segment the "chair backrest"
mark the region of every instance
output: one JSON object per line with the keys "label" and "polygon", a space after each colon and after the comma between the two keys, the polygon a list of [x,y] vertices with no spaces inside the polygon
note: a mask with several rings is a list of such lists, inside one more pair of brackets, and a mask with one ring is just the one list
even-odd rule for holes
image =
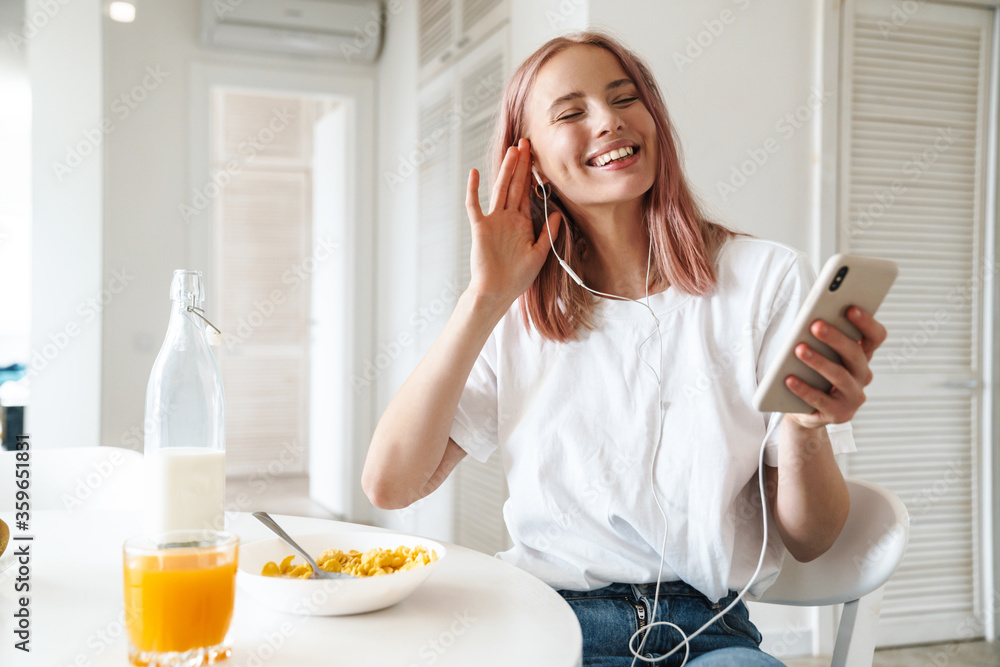
{"label": "chair backrest", "polygon": [[819,557],[807,563],[801,563],[786,554],[781,571],[776,581],[764,593],[759,602],[805,606],[830,605],[856,600],[884,585],[896,569],[903,558],[909,534],[909,515],[903,503],[892,491],[873,483],[855,479],[847,479],[851,503],[848,517],[842,532],[829,550]]}
{"label": "chair backrest", "polygon": [[[30,454],[30,506],[32,510],[121,509],[136,507],[141,497],[143,482],[143,455],[135,451],[116,447],[100,446],[54,449],[31,449]],[[17,467],[16,452],[3,450],[0,454],[0,477],[4,482],[0,487],[0,511],[15,510],[17,486],[7,480],[14,480]]]}

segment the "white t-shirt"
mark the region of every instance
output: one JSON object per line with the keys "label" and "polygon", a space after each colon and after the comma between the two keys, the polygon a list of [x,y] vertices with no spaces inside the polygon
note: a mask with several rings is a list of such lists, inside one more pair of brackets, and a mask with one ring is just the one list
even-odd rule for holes
{"label": "white t-shirt", "polygon": [[[560,589],[591,590],[616,582],[641,583],[657,581],[664,522],[651,493],[650,478],[658,413],[656,378],[637,356],[636,347],[649,336],[641,355],[655,367],[659,356],[653,318],[646,309],[632,302],[600,299],[594,311],[595,330],[580,329],[576,341],[556,343],[525,327],[516,301],[486,342],[462,394],[450,435],[471,457],[484,462],[499,445],[510,493],[503,512],[514,547],[498,556]],[[712,294],[699,298],[671,288],[648,299],[661,324],[663,421],[655,474],[656,491],[667,518],[668,536],[661,581],[683,580],[714,601],[747,585],[759,559],[763,535],[760,494],[756,474],[760,449],[770,415],[753,409],[752,396],[816,276],[805,256],[783,244],[739,236],[726,242],[718,253],[718,284]],[[786,552],[773,521],[769,516],[769,543],[762,570],[747,595],[757,598],[776,579]],[[834,454],[856,451],[849,423],[829,428]],[[776,467],[779,429],[774,432],[765,453],[765,462]]]}

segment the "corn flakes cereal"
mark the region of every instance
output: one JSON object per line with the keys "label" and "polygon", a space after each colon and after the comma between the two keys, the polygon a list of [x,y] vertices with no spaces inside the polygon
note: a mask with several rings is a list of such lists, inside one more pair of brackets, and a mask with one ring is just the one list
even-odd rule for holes
{"label": "corn flakes cereal", "polygon": [[[428,564],[437,560],[437,553],[421,545],[412,548],[401,546],[394,549],[375,548],[362,553],[355,550],[344,552],[338,549],[331,549],[324,552],[315,560],[323,571],[351,574],[356,577],[382,576],[400,571],[411,570]],[[312,577],[313,571],[309,565],[292,565],[294,555],[289,555],[279,564],[268,562],[260,573],[265,576],[306,579]]]}

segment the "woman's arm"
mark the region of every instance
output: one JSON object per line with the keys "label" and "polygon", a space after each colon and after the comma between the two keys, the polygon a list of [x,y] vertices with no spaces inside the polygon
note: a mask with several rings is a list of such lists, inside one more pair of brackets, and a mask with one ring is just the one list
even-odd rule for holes
{"label": "woman's arm", "polygon": [[799,426],[790,420],[784,419],[781,426],[778,468],[765,465],[765,481],[769,502],[769,511],[774,519],[785,546],[793,557],[800,562],[807,562],[821,555],[832,546],[845,524],[850,504],[848,488],[833,453],[831,444],[825,427],[810,429]]}
{"label": "woman's arm", "polygon": [[373,504],[381,509],[397,509],[407,506],[437,488],[465,454],[448,436],[460,397],[476,360],[492,330],[506,311],[506,306],[494,299],[466,291],[459,298],[454,312],[442,333],[390,403],[375,429],[362,477],[363,489]]}
{"label": "woman's arm", "polygon": [[824,393],[793,377],[786,378],[786,386],[817,410],[810,414],[787,414],[782,417],[778,468],[765,466],[765,480],[770,510],[786,547],[796,560],[806,562],[819,556],[832,546],[846,521],[850,503],[847,486],[834,457],[825,425],[849,421],[866,399],[863,389],[874,379],[869,363],[874,352],[886,339],[886,329],[861,308],[851,307],[847,315],[863,335],[861,342],[852,340],[835,328],[821,321],[815,322],[811,329],[814,336],[840,354],[843,364],[835,364],[802,343],[796,349],[796,355],[834,385],[830,392]]}
{"label": "woman's arm", "polygon": [[[362,487],[373,504],[384,509],[403,508],[437,488],[465,454],[449,436],[459,401],[473,367],[492,330],[514,302],[533,282],[551,249],[545,229],[536,237],[530,216],[530,146],[524,138],[506,152],[493,190],[490,214],[484,215],[478,202],[479,174],[473,169],[470,174],[466,202],[472,232],[471,281],[438,339],[387,407],[374,432],[362,476]],[[554,237],[559,234],[556,212],[547,221]]]}

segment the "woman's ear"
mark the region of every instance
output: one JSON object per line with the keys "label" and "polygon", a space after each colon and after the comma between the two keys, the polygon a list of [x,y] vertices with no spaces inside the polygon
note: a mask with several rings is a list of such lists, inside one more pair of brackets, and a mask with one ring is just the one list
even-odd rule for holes
{"label": "woman's ear", "polygon": [[[543,185],[544,183],[543,179],[539,170],[539,163],[538,158],[533,149],[531,149],[529,153],[531,164],[531,170],[535,180],[539,185]],[[529,146],[530,144],[530,138],[529,141]]]}

